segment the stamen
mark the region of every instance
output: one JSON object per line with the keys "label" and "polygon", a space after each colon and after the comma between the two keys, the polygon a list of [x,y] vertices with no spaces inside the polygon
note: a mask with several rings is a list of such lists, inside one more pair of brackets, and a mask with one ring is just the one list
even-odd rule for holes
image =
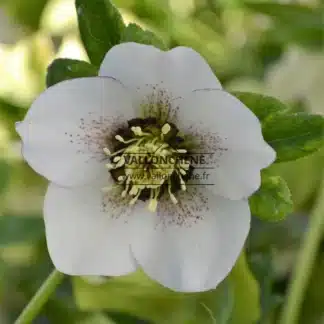
{"label": "stamen", "polygon": [[139,190],[137,194],[129,203],[130,205],[134,205],[138,199],[141,193],[141,190]]}
{"label": "stamen", "polygon": [[129,193],[129,195],[133,195],[131,196],[136,195],[137,195],[137,194],[139,190],[139,188],[137,186],[133,185]]}
{"label": "stamen", "polygon": [[104,153],[109,156],[111,155],[111,151],[107,148],[103,148]]}
{"label": "stamen", "polygon": [[132,127],[131,128],[131,129],[136,136],[151,136],[152,134],[145,132],[143,132],[140,126],[134,126]]}
{"label": "stamen", "polygon": [[113,162],[117,162],[122,158],[120,156],[116,156],[115,158],[114,156]]}
{"label": "stamen", "polygon": [[116,179],[120,182],[125,182],[123,181],[127,178],[124,176],[120,176]]}
{"label": "stamen", "polygon": [[115,138],[117,140],[124,143],[125,141],[120,135],[116,135]]}
{"label": "stamen", "polygon": [[125,144],[127,144],[138,141],[138,139],[131,139],[126,141],[122,136],[118,135],[117,136],[116,134],[115,139]]}
{"label": "stamen", "polygon": [[141,127],[137,126],[136,127],[134,126],[132,127],[131,128],[131,129],[136,136],[141,136],[142,132]]}
{"label": "stamen", "polygon": [[117,155],[125,151],[126,149],[127,148],[122,148],[124,149],[121,149],[111,154],[110,157],[116,156]]}
{"label": "stamen", "polygon": [[126,185],[124,190],[121,195],[123,198],[126,197],[127,193],[128,192],[131,180],[131,177],[127,176],[126,181]]}
{"label": "stamen", "polygon": [[186,191],[186,185],[183,179],[180,177],[180,181],[181,189],[182,191]]}
{"label": "stamen", "polygon": [[175,205],[176,203],[177,205],[178,201],[174,195],[171,191],[171,186],[172,188],[171,181],[169,178],[168,185],[168,191],[170,198]]}
{"label": "stamen", "polygon": [[179,153],[183,153],[183,154],[187,153],[187,150],[185,149],[177,149],[176,151]]}
{"label": "stamen", "polygon": [[176,204],[178,203],[178,201],[174,195],[174,193],[173,195],[170,191],[169,194],[169,195],[173,203]]}
{"label": "stamen", "polygon": [[181,189],[182,191],[186,191],[186,186],[185,182],[182,177],[179,171],[180,170],[175,171],[177,172],[179,177]]}
{"label": "stamen", "polygon": [[164,125],[161,130],[162,134],[165,135],[169,133],[171,129],[171,126],[167,123],[165,124]]}
{"label": "stamen", "polygon": [[148,206],[149,211],[154,212],[156,212],[158,202],[156,198],[152,199],[151,199]]}
{"label": "stamen", "polygon": [[155,154],[160,151],[163,150],[163,149],[168,147],[169,145],[165,143],[161,145],[154,153]]}
{"label": "stamen", "polygon": [[104,166],[109,170],[111,170],[115,168],[114,165],[110,164],[112,163],[108,163]]}
{"label": "stamen", "polygon": [[124,156],[121,156],[121,157],[115,167],[115,168],[119,168],[125,164],[125,160]]}

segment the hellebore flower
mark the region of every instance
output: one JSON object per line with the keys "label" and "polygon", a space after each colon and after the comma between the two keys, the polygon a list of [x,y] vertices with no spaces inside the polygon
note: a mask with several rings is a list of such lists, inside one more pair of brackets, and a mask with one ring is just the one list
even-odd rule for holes
{"label": "hellebore flower", "polygon": [[226,277],[241,252],[250,227],[250,213],[247,198],[260,187],[260,170],[275,161],[275,152],[263,139],[259,120],[243,103],[222,89],[221,85],[204,59],[192,49],[180,47],[164,52],[151,46],[129,43],[114,46],[105,57],[98,77],[82,78],[62,82],[48,89],[38,97],[29,110],[23,122],[16,125],[23,142],[23,156],[32,168],[50,181],[44,204],[44,215],[49,253],[58,271],[72,275],[92,275],[115,276],[134,272],[139,265],[150,276],[165,286],[177,291],[202,291],[214,288]]}

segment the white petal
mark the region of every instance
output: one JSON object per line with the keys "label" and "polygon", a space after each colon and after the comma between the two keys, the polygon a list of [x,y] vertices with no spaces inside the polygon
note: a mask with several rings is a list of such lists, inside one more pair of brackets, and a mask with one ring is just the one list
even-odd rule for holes
{"label": "white petal", "polygon": [[133,224],[135,233],[132,237],[131,248],[136,260],[148,275],[165,286],[177,291],[193,292],[209,290],[215,288],[228,274],[234,265],[242,249],[248,233],[250,224],[250,213],[247,201],[233,201],[212,195],[208,190],[198,186],[192,188],[191,193],[186,200],[182,197],[177,205],[170,203],[160,204],[157,213],[151,213],[147,209],[139,208],[133,218]]}
{"label": "white petal", "polygon": [[112,48],[107,54],[101,66],[99,75],[113,77],[119,80],[128,87],[136,92],[137,100],[143,100],[143,97],[149,96],[155,87],[166,91],[174,98],[180,97],[196,89],[212,88],[221,89],[220,83],[207,63],[201,55],[190,48],[184,47],[177,47],[169,51],[165,52],[151,46],[133,43],[123,43]]}
{"label": "white petal", "polygon": [[214,193],[231,199],[240,199],[248,197],[260,187],[260,170],[270,165],[274,160],[276,155],[274,150],[263,140],[261,125],[257,117],[241,102],[236,98],[223,90],[202,90],[195,91],[179,104],[175,117],[178,128],[186,134],[192,136],[196,140],[195,159],[203,157],[204,161],[196,163],[194,172],[198,178],[211,186]]}
{"label": "white petal", "polygon": [[23,141],[23,156],[34,170],[59,185],[68,186],[83,184],[95,178],[103,171],[104,165],[103,161],[105,157],[102,150],[107,144],[107,140],[113,131],[128,120],[134,117],[134,113],[130,97],[123,86],[118,82],[110,78],[83,78],[62,82],[48,89],[38,97],[29,110],[23,122],[17,124],[16,128]]}
{"label": "white petal", "polygon": [[130,253],[129,236],[129,228],[127,221],[129,214],[113,214],[114,209],[111,205],[107,208],[103,208],[103,198],[99,185],[71,188],[62,188],[53,184],[50,184],[45,200],[44,207],[44,214],[46,229],[46,234],[48,247],[51,258],[56,268],[62,272],[71,275],[81,275],[112,276],[125,274],[134,271],[136,268]]}

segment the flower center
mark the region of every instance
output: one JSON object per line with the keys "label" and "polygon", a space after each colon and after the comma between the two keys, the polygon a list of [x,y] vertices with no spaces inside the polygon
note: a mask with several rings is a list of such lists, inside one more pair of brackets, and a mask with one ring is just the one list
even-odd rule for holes
{"label": "flower center", "polygon": [[[114,136],[115,145],[113,153],[105,147],[104,152],[110,158],[110,162],[106,165],[118,186],[122,186],[123,190],[121,194],[122,198],[129,197],[129,204],[134,205],[138,199],[145,201],[148,200],[148,207],[150,211],[154,212],[157,207],[159,198],[166,192],[173,203],[177,204],[178,202],[174,194],[178,190],[186,191],[186,186],[185,182],[189,179],[192,168],[188,159],[188,152],[183,146],[184,139],[178,135],[178,130],[173,124],[165,123],[160,126],[155,118],[148,118],[144,119],[134,119],[128,122],[129,127],[121,130]],[[112,188],[103,188],[103,190],[108,190]]]}

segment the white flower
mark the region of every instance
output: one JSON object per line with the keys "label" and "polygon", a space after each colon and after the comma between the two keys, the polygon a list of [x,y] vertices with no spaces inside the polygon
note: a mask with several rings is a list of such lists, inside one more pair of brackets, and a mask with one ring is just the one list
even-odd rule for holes
{"label": "white flower", "polygon": [[250,225],[250,213],[247,198],[260,187],[260,171],[275,160],[275,152],[263,140],[259,119],[236,98],[224,91],[204,59],[192,49],[179,46],[165,53],[151,46],[126,43],[114,47],[108,52],[102,64],[99,77],[78,79],[62,82],[46,90],[33,104],[23,121],[16,126],[23,141],[23,155],[32,168],[51,181],[45,200],[44,213],[48,246],[51,257],[59,271],[72,275],[116,276],[132,272],[140,265],[149,276],[166,286],[177,291],[202,291],[216,287],[231,270],[244,244]]}

